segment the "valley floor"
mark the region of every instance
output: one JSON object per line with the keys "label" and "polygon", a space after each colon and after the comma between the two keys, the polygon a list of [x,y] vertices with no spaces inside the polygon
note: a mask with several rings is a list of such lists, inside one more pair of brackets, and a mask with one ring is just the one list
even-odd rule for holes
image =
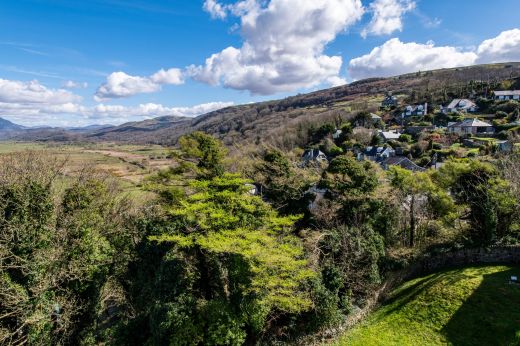
{"label": "valley floor", "polygon": [[504,266],[481,266],[439,272],[407,282],[393,292],[388,301],[362,324],[349,331],[338,341],[336,345],[401,345],[520,345],[520,285],[508,283],[512,275],[520,276],[520,267]]}

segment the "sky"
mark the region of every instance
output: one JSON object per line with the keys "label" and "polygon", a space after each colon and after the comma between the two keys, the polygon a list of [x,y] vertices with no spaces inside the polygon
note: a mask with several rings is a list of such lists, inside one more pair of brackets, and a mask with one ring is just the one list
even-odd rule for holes
{"label": "sky", "polygon": [[368,77],[382,77],[423,70],[498,62],[520,61],[520,17],[517,0],[323,0],[1,0],[0,5],[0,117],[28,126],[82,126],[94,124],[117,124],[167,115],[194,117],[223,107],[280,98],[348,83]]}

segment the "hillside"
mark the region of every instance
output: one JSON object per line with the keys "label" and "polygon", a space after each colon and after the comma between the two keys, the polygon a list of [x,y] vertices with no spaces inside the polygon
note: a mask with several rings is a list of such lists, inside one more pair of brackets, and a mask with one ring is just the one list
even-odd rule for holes
{"label": "hillside", "polygon": [[[90,138],[130,141],[140,141],[170,144],[184,133],[199,130],[209,133],[223,140],[226,144],[241,143],[254,143],[265,142],[289,148],[302,144],[305,140],[307,127],[340,118],[346,118],[361,110],[376,111],[387,92],[402,96],[405,101],[414,102],[448,102],[451,98],[462,96],[475,91],[492,92],[491,86],[499,86],[501,81],[520,77],[520,62],[506,64],[481,65],[459,68],[420,72],[387,78],[374,78],[359,81],[346,85],[295,96],[280,100],[230,107],[209,113],[190,120],[184,119],[180,121],[174,120],[167,126],[148,131],[129,129],[127,123],[109,132],[110,136],[103,132],[92,134]],[[114,136],[115,131],[124,130],[120,136]],[[134,123],[134,127],[149,121]],[[476,81],[483,81],[482,85],[477,85]],[[472,90],[477,88],[483,88],[486,90]]]}
{"label": "hillside", "polygon": [[507,283],[510,276],[520,274],[520,267],[498,266],[485,266],[444,271],[407,282],[392,293],[388,302],[379,309],[362,324],[346,334],[337,345],[443,345],[447,344],[460,345],[517,345],[520,341],[520,311],[517,306],[520,299],[520,286]]}
{"label": "hillside", "polygon": [[294,96],[279,100],[230,107],[192,118],[165,116],[139,122],[127,123],[119,126],[94,130],[68,136],[63,132],[55,129],[20,135],[15,139],[24,140],[59,140],[59,138],[74,138],[90,141],[116,141],[137,143],[172,144],[182,135],[193,131],[200,130],[216,136],[229,145],[265,142],[290,149],[306,142],[307,131],[309,127],[336,120],[340,118],[345,119],[360,111],[376,111],[387,91],[400,96],[403,102],[429,102],[435,104],[445,103],[456,97],[466,96],[472,93],[489,94],[495,87],[501,87],[502,81],[507,81],[509,87],[519,87],[520,63],[506,63],[502,64],[480,65],[450,69],[420,72],[387,78],[374,78],[358,81],[342,86]]}

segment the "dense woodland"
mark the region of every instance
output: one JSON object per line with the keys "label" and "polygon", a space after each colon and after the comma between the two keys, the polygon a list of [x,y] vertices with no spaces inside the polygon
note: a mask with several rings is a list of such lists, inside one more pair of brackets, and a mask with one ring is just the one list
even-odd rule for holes
{"label": "dense woodland", "polygon": [[[378,79],[273,103],[246,106],[240,113],[241,123],[226,110],[219,111],[224,120],[213,115],[196,119],[198,131],[171,138],[173,165],[146,179],[139,187],[155,197],[143,201],[123,193],[118,179],[88,167],[76,172],[68,169],[67,162],[40,151],[0,155],[0,344],[57,345],[218,345],[302,344],[302,340],[317,340],[342,326],[348,316],[363,308],[392,272],[408,267],[423,256],[463,248],[517,245],[520,241],[520,153],[517,149],[505,154],[486,144],[474,151],[459,149],[462,138],[452,138],[442,131],[405,135],[385,144],[399,149],[418,165],[426,167],[433,154],[442,162],[441,168],[412,171],[394,165],[385,171],[378,163],[356,158],[355,151],[369,145],[383,145],[373,131],[385,125],[370,121],[371,103],[364,98],[341,90],[365,90],[364,96],[387,91],[389,80]],[[445,78],[446,71],[425,73],[417,89],[406,89],[419,80],[412,75],[392,80],[405,101],[441,103],[443,98],[474,96],[483,110],[494,115],[494,126],[499,129],[497,135],[518,143],[518,128],[506,125],[518,120],[519,102],[487,102],[490,90],[496,86],[514,88],[518,82],[516,65],[505,69],[502,65],[492,79],[481,70],[452,71],[460,84]],[[329,163],[302,162],[301,157],[304,148],[320,149],[329,157]],[[462,118],[462,114],[437,115],[433,118],[411,119],[438,125]],[[314,112],[309,110],[317,103],[326,104]],[[368,91],[380,82],[380,89]],[[336,105],[326,105],[333,98]]]}

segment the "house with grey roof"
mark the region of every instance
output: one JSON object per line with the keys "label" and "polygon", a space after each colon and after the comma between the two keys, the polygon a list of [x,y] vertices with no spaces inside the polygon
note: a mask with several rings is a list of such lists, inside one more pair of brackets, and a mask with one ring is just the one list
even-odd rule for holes
{"label": "house with grey roof", "polygon": [[392,147],[388,146],[367,146],[363,152],[358,154],[358,160],[368,160],[372,161],[379,162],[388,158],[396,155],[395,151]]}
{"label": "house with grey roof", "polygon": [[496,100],[520,100],[520,90],[507,90],[503,91],[495,91],[493,92],[495,101]]}
{"label": "house with grey roof", "polygon": [[478,110],[478,106],[472,100],[466,99],[455,99],[446,107],[442,107],[441,110],[444,114],[456,112],[465,113],[470,113],[475,112]]}
{"label": "house with grey roof", "polygon": [[318,149],[307,149],[302,156],[302,161],[305,163],[309,162],[313,162],[328,163],[328,161],[327,157],[323,152]]}
{"label": "house with grey roof", "polygon": [[405,156],[397,156],[393,157],[390,157],[381,162],[381,165],[383,169],[387,170],[392,166],[398,166],[405,169],[412,171],[417,172],[425,171],[426,169],[422,167],[419,166]]}
{"label": "house with grey roof", "polygon": [[385,142],[389,141],[390,140],[398,140],[401,134],[395,131],[379,131],[378,134],[383,140]]}
{"label": "house with grey roof", "polygon": [[423,103],[425,104],[411,105],[406,106],[402,114],[402,117],[419,116],[423,116],[428,114],[428,103]]}
{"label": "house with grey roof", "polygon": [[396,97],[391,95],[387,95],[380,105],[383,107],[397,107],[398,103],[398,101]]}
{"label": "house with grey roof", "polygon": [[494,127],[488,123],[475,118],[468,118],[460,122],[452,123],[448,124],[447,129],[449,133],[455,133],[460,135],[471,134],[491,134],[495,132]]}

